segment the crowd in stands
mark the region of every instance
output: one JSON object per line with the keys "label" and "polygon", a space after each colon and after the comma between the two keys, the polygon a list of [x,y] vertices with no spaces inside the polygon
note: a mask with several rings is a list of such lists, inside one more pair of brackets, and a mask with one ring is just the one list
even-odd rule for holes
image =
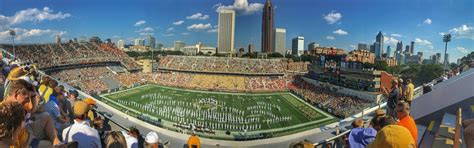
{"label": "crowd in stands", "polygon": [[95,100],[91,98],[82,98],[77,91],[73,89],[69,90],[62,86],[55,80],[48,76],[39,74],[35,68],[29,65],[7,64],[3,60],[0,64],[0,75],[2,84],[5,90],[0,100],[0,147],[13,147],[17,148],[40,147],[100,148],[103,147],[138,148],[149,147],[156,148],[164,145],[161,144],[157,133],[152,131],[143,137],[136,128],[131,128],[126,131],[113,131],[103,118],[95,110]]}
{"label": "crowd in stands", "polygon": [[372,102],[362,99],[356,97],[339,94],[324,87],[316,86],[305,81],[301,79],[297,78],[294,82],[296,86],[289,89],[291,90],[306,100],[307,102],[320,108],[326,108],[327,111],[339,117],[343,118],[360,112],[366,108],[374,105]]}
{"label": "crowd in stands", "polygon": [[212,57],[190,56],[167,56],[160,59],[159,66],[160,68],[178,70],[191,71],[208,72],[231,73],[256,74],[280,74],[285,72],[284,60],[280,59],[251,59],[239,58],[217,57]]}
{"label": "crowd in stands", "polygon": [[[111,43],[96,43],[84,42],[86,43],[68,42],[70,43],[50,44],[35,44],[15,45],[16,58],[21,59],[26,61],[23,62],[36,63],[43,69],[45,69],[57,66],[76,64],[87,64],[101,62],[121,62],[126,68],[130,70],[139,69],[139,66],[124,52],[117,48]],[[14,51],[12,45],[0,45],[0,46],[12,54]]]}
{"label": "crowd in stands", "polygon": [[396,117],[385,113],[384,111],[380,109],[376,111],[374,116],[367,127],[362,119],[356,119],[352,124],[352,128],[347,138],[346,144],[350,147],[357,148],[362,148],[364,147],[371,148],[388,147],[386,148],[405,147],[417,147],[418,134],[418,130],[416,124],[414,120],[410,115],[410,105],[406,102],[399,102],[396,106],[397,114],[396,112]]}

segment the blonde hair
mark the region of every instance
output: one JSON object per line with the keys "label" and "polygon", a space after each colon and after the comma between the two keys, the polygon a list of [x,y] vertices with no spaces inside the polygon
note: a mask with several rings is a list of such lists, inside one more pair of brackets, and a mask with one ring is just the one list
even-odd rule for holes
{"label": "blonde hair", "polygon": [[108,133],[106,138],[105,141],[105,148],[125,148],[127,147],[126,140],[124,136],[121,132],[117,131],[113,131],[109,133]]}

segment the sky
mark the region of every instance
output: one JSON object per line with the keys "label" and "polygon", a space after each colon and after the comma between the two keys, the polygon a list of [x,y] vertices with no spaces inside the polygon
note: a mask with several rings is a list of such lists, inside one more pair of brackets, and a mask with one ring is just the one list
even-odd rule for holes
{"label": "sky", "polygon": [[[35,43],[54,42],[54,35],[60,35],[63,39],[97,36],[103,39],[109,38],[115,41],[122,39],[129,43],[136,38],[143,38],[147,35],[153,35],[159,43],[163,43],[167,47],[173,46],[173,42],[177,40],[183,41],[188,45],[193,45],[200,42],[208,46],[217,46],[217,28],[218,16],[217,11],[223,9],[233,9],[237,11],[235,27],[235,48],[246,47],[251,42],[259,52],[261,39],[261,17],[264,0],[127,0],[69,0],[65,1],[49,0],[0,0],[0,43],[11,43],[12,40],[8,33],[9,28],[17,32],[15,43]],[[274,13],[275,27],[287,29],[286,48],[291,49],[291,39],[297,36],[305,37],[305,49],[310,42],[316,42],[321,46],[342,48],[349,51],[355,49],[358,43],[373,44],[377,32],[382,31],[385,36],[385,45],[390,45],[395,48],[396,42],[401,41],[406,45],[415,40],[415,52],[424,52],[424,59],[438,52],[443,53],[445,45],[442,41],[442,35],[448,33],[453,34],[453,40],[447,45],[451,63],[470,52],[474,51],[474,1],[470,0],[324,0],[272,0],[274,7]]]}

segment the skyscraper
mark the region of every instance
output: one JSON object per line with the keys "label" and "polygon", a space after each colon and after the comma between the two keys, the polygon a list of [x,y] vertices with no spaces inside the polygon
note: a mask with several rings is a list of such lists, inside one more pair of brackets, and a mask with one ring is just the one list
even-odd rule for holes
{"label": "skyscraper", "polygon": [[[376,41],[377,42],[375,43],[374,42],[375,54],[377,59],[381,59],[382,57],[383,52],[384,54],[384,37],[381,31],[380,30],[376,37]],[[377,45],[376,43],[379,42],[378,43]]]}
{"label": "skyscraper", "polygon": [[392,46],[387,46],[387,50],[386,55],[387,58],[393,57],[393,53],[391,47]]}
{"label": "skyscraper", "polygon": [[271,53],[275,51],[275,49],[273,49],[273,36],[274,26],[273,11],[273,7],[271,1],[272,0],[266,0],[266,2],[263,8],[262,21],[262,50],[260,50],[264,53]]}
{"label": "skyscraper", "polygon": [[248,47],[248,52],[249,54],[253,54],[254,52],[254,45],[253,44],[249,44]]}
{"label": "skyscraper", "polygon": [[124,40],[118,40],[118,43],[117,44],[119,49],[123,49],[125,47],[125,43]]}
{"label": "skyscraper", "polygon": [[375,53],[376,60],[377,59],[381,59],[382,57],[383,51],[381,50],[382,46],[380,44],[382,43],[378,42],[375,42],[373,45]]}
{"label": "skyscraper", "polygon": [[415,43],[413,40],[411,43],[410,54],[413,54],[415,49]]}
{"label": "skyscraper", "polygon": [[410,53],[410,45],[406,45],[405,48],[405,53],[408,53],[406,54]]}
{"label": "skyscraper", "polygon": [[277,28],[275,29],[274,38],[274,48],[272,49],[276,50],[274,51],[281,54],[284,55],[286,54],[286,29],[281,28]]}
{"label": "skyscraper", "polygon": [[358,43],[357,49],[362,50],[370,50],[370,46],[369,46],[366,44],[362,43]]}
{"label": "skyscraper", "polygon": [[135,39],[134,45],[137,46],[144,46],[144,40],[142,39]]}
{"label": "skyscraper", "polygon": [[402,52],[403,52],[403,45],[402,41],[398,41],[400,42],[397,42],[396,51],[399,52],[397,51]]}
{"label": "skyscraper", "polygon": [[299,56],[303,54],[304,52],[304,37],[299,36],[292,39],[292,55],[296,55]]}
{"label": "skyscraper", "polygon": [[315,49],[313,48],[319,47],[319,43],[318,45],[316,42],[312,42],[308,44],[308,51],[313,50]]}
{"label": "skyscraper", "polygon": [[218,29],[218,53],[234,53],[234,40],[235,20],[235,11],[233,10],[228,10],[224,9],[219,12]]}
{"label": "skyscraper", "polygon": [[59,44],[60,42],[61,44],[61,38],[59,34],[55,36],[55,42]]}
{"label": "skyscraper", "polygon": [[147,38],[147,46],[153,49],[155,49],[155,38],[153,36],[149,35]]}
{"label": "skyscraper", "polygon": [[183,51],[184,47],[185,47],[185,43],[181,41],[175,41],[174,43],[174,47],[175,51]]}

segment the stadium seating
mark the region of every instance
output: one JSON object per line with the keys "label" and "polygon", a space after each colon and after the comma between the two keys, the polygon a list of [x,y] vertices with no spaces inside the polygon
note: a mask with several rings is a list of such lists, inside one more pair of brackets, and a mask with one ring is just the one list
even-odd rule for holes
{"label": "stadium seating", "polygon": [[[70,43],[52,44],[25,44],[15,45],[15,49],[17,54],[17,58],[24,60],[24,62],[37,63],[42,70],[46,69],[64,65],[85,64],[105,62],[120,62],[125,67],[129,70],[136,70],[140,68],[128,55],[110,43],[100,43],[102,44],[88,42],[84,43],[68,42]],[[13,53],[13,45],[0,45],[2,47],[8,51],[8,52]]]}

